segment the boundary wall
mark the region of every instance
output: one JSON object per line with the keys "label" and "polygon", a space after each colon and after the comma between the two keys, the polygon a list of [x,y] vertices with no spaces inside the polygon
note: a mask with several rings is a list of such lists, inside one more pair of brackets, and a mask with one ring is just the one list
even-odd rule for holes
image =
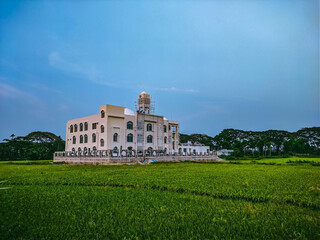
{"label": "boundary wall", "polygon": [[183,153],[179,154],[166,154],[162,151],[158,150],[138,152],[134,150],[123,150],[121,154],[119,152],[115,152],[111,150],[99,150],[101,151],[83,152],[54,152],[54,162],[64,162],[68,164],[128,164],[147,164],[155,161],[158,162],[176,162],[189,160],[192,161],[215,161],[219,160],[215,152],[200,154],[196,153],[192,154]]}

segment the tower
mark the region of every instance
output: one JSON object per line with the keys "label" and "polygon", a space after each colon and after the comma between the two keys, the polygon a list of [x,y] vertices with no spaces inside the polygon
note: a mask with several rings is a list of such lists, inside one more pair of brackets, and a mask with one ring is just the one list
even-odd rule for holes
{"label": "tower", "polygon": [[150,114],[150,109],[151,99],[149,94],[147,94],[144,90],[140,95],[139,93],[138,102],[138,112],[143,113]]}

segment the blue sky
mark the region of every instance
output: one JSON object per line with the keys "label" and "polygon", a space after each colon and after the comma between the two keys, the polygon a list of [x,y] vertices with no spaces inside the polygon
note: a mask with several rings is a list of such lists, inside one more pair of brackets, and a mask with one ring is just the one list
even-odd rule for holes
{"label": "blue sky", "polygon": [[65,124],[70,119],[96,114],[100,105],[109,104],[124,106],[132,109],[139,93],[144,90],[150,93],[155,104],[155,113],[180,122],[181,133],[203,133],[214,136],[225,128],[236,128],[246,130],[260,130],[277,129],[295,131],[303,127],[319,126],[319,1],[292,0],[204,1],[199,0],[147,1],[141,0],[111,1],[14,1],[0,1],[0,139],[7,138],[12,134],[24,135],[32,131],[50,131],[65,138]]}

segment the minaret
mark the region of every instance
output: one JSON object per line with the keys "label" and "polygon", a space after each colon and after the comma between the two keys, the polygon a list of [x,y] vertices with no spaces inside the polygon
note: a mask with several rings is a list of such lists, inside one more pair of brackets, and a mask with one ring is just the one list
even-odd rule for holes
{"label": "minaret", "polygon": [[140,95],[139,93],[138,102],[138,112],[143,113],[150,114],[150,107],[151,101],[149,93],[148,95],[144,90]]}

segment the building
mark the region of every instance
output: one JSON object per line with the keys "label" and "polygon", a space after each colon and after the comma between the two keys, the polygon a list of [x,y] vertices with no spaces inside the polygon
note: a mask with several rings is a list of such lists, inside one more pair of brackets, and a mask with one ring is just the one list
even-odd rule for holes
{"label": "building", "polygon": [[228,156],[232,154],[233,152],[233,150],[231,149],[220,149],[222,150],[218,150],[217,153],[218,156],[223,155]]}
{"label": "building", "polygon": [[151,99],[149,94],[142,92],[138,98],[138,108],[136,112],[124,107],[111,105],[104,105],[100,106],[98,114],[71,120],[67,122],[66,131],[66,141],[65,152],[90,152],[100,150],[111,150],[115,153],[120,153],[124,150],[134,150],[138,153],[147,150],[151,152],[154,150],[159,150],[166,154],[173,154],[178,152],[179,138],[179,122],[167,120],[165,117],[151,114]]}
{"label": "building", "polygon": [[188,143],[181,143],[178,148],[179,153],[183,155],[198,154],[206,154],[210,152],[210,150],[209,146],[206,146],[202,144],[192,144],[191,141],[186,142]]}

